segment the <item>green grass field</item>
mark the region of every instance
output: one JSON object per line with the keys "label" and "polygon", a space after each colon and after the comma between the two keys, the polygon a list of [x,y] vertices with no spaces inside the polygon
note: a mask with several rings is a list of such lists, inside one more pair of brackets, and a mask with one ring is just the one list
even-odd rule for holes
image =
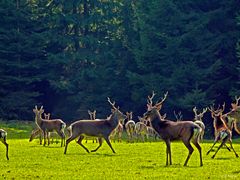
{"label": "green grass field", "polygon": [[[238,179],[240,176],[240,159],[235,157],[234,152],[229,152],[226,148],[220,150],[215,159],[211,159],[212,152],[206,157],[206,153],[212,144],[212,140],[201,144],[203,151],[203,167],[199,167],[199,154],[196,148],[189,162],[187,167],[182,166],[188,153],[184,145],[180,142],[172,142],[172,155],[173,165],[165,167],[166,155],[166,148],[163,142],[128,143],[124,142],[120,143],[111,143],[117,154],[113,154],[111,150],[104,141],[104,144],[96,153],[88,153],[74,141],[69,144],[67,154],[63,155],[64,149],[59,143],[44,147],[40,145],[38,139],[30,143],[26,137],[30,134],[29,124],[18,129],[8,125],[4,127],[9,130],[9,161],[6,160],[5,153],[5,146],[0,143],[0,179]],[[240,145],[239,140],[235,140],[234,147],[238,154],[240,154]],[[98,145],[89,141],[85,144],[89,149],[93,149]],[[18,137],[13,134],[18,131]]]}

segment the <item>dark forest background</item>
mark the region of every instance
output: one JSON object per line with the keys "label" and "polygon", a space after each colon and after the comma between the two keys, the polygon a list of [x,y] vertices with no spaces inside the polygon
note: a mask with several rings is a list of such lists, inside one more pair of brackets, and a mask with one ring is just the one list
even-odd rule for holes
{"label": "dark forest background", "polygon": [[45,110],[52,113],[52,117],[62,118],[65,122],[88,117],[87,110],[97,109],[97,118],[103,118],[110,114],[110,107],[106,100],[108,96],[118,104],[122,111],[133,111],[135,118],[146,111],[147,96],[151,94],[153,89],[157,94],[155,101],[159,100],[165,92],[169,90],[169,96],[164,104],[162,112],[167,114],[167,118],[174,118],[173,111],[182,112],[184,119],[193,118],[192,108],[196,106],[199,110],[213,103],[218,104],[226,103],[227,110],[236,95],[240,96],[240,0],[234,0],[97,0],[0,0],[0,118],[6,120],[16,119],[23,120],[33,120],[32,108],[36,105],[44,105]]}

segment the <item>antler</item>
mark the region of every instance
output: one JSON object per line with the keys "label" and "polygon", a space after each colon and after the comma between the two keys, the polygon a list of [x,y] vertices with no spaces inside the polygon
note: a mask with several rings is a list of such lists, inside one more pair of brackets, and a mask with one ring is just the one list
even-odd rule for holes
{"label": "antler", "polygon": [[193,109],[194,114],[197,116],[197,110],[196,105]]}
{"label": "antler", "polygon": [[239,101],[240,99],[240,95],[239,97],[235,96],[236,103],[234,103],[238,106]]}
{"label": "antler", "polygon": [[168,94],[168,90],[164,95],[164,98],[160,101],[162,102],[158,102],[156,105],[155,103],[155,106],[159,106],[160,105],[166,100]]}
{"label": "antler", "polygon": [[175,109],[174,111],[174,115],[177,120],[177,121],[181,121],[183,116],[181,111],[179,111],[176,115]]}
{"label": "antler", "polygon": [[108,101],[113,108],[113,109],[117,109],[115,106],[115,101],[113,102],[112,103],[109,97],[107,97]]}
{"label": "antler", "polygon": [[152,96],[150,96],[152,97],[148,96],[148,101],[147,99],[148,104],[152,106],[153,101],[152,100],[156,94],[156,92],[155,94],[153,90],[152,92]]}

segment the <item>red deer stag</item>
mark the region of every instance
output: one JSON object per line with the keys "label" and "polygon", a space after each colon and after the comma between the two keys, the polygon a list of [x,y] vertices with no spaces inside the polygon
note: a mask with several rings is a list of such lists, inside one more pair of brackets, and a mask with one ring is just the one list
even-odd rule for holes
{"label": "red deer stag", "polygon": [[111,105],[113,109],[112,108],[112,113],[108,119],[87,120],[79,120],[71,124],[68,128],[70,132],[70,137],[67,139],[64,154],[66,154],[68,145],[71,141],[78,137],[79,137],[77,143],[82,147],[89,153],[89,150],[82,144],[82,140],[83,140],[85,136],[91,136],[96,137],[98,138],[99,146],[95,149],[90,152],[96,152],[102,145],[102,139],[103,137],[111,149],[113,153],[115,153],[114,149],[113,149],[109,139],[109,137],[112,131],[116,128],[119,123],[119,120],[123,119],[127,118],[126,117],[119,109],[115,107],[115,102],[112,103],[108,97],[108,101]]}
{"label": "red deer stag", "polygon": [[211,157],[213,158],[215,157],[217,153],[224,144],[230,152],[230,149],[226,146],[226,142],[229,141],[231,149],[234,151],[236,157],[238,157],[238,155],[234,149],[232,145],[232,133],[230,129],[228,128],[223,119],[223,115],[222,114],[225,108],[225,102],[221,110],[219,106],[217,110],[216,110],[211,106],[212,107],[208,108],[211,113],[211,115],[213,119],[213,124],[215,132],[215,138],[214,143],[207,153],[207,155],[208,155],[218,141],[221,141],[221,143],[220,145],[213,156]]}
{"label": "red deer stag", "polygon": [[5,130],[1,129],[0,130],[0,139],[2,143],[6,146],[6,156],[7,160],[9,160],[8,153],[8,146],[9,146],[6,141],[7,136],[7,132]]}
{"label": "red deer stag", "polygon": [[49,136],[49,132],[56,131],[57,133],[61,138],[61,147],[65,145],[65,135],[64,130],[66,126],[66,124],[60,119],[54,119],[50,120],[42,119],[42,115],[44,111],[43,106],[38,110],[37,106],[36,105],[34,110],[33,108],[33,112],[35,113],[35,121],[38,127],[43,131],[44,139],[44,147],[46,144],[46,138],[48,138],[48,146],[50,143]]}
{"label": "red deer stag", "polygon": [[207,108],[205,108],[201,111],[203,112],[198,113],[197,110],[196,106],[195,108],[194,106],[193,111],[195,115],[194,119],[194,123],[195,123],[201,127],[202,129],[202,131],[200,135],[200,139],[202,142],[205,131],[205,124],[203,122],[203,117],[206,112],[207,112]]}
{"label": "red deer stag", "polygon": [[179,139],[182,140],[182,141],[187,148],[189,152],[184,164],[184,166],[187,166],[188,161],[190,158],[194,150],[191,145],[191,141],[197,148],[199,152],[200,156],[200,166],[202,166],[203,165],[202,160],[202,155],[201,148],[198,141],[199,141],[199,136],[202,129],[196,124],[191,121],[180,121],[176,122],[168,120],[162,120],[159,112],[161,108],[163,103],[166,99],[168,92],[166,92],[163,99],[159,102],[154,105],[153,107],[152,103],[152,99],[154,95],[150,99],[148,96],[148,102],[147,107],[148,107],[147,111],[144,115],[145,118],[150,120],[153,127],[158,133],[160,136],[165,142],[167,147],[166,152],[167,157],[166,158],[166,165],[172,165],[171,150],[171,141]]}

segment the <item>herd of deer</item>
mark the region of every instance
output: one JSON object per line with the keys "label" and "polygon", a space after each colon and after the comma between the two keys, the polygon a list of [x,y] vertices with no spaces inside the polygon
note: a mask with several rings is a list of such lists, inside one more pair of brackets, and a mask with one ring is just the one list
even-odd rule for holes
{"label": "herd of deer", "polygon": [[[121,141],[124,125],[127,133],[129,142],[133,142],[135,138],[141,138],[144,142],[144,138],[150,136],[150,135],[155,137],[159,136],[166,144],[166,165],[172,165],[171,150],[171,141],[176,140],[181,140],[188,150],[188,155],[183,166],[186,166],[194,150],[191,143],[198,149],[200,157],[200,166],[203,166],[202,157],[202,150],[199,143],[203,138],[205,127],[203,120],[204,114],[209,110],[213,119],[213,125],[215,132],[215,138],[214,143],[207,153],[207,156],[209,154],[217,142],[220,141],[221,143],[212,157],[213,159],[221,147],[225,146],[229,151],[233,150],[237,158],[238,156],[232,145],[232,132],[233,127],[237,133],[240,134],[238,123],[240,123],[240,105],[239,103],[240,97],[235,97],[236,102],[231,104],[232,108],[228,113],[223,114],[225,107],[225,102],[220,109],[220,105],[216,110],[213,106],[206,108],[198,114],[196,106],[193,109],[195,116],[193,120],[182,120],[182,116],[179,112],[178,116],[174,111],[177,121],[167,120],[166,118],[166,114],[161,115],[160,111],[164,102],[168,96],[168,92],[166,92],[160,102],[153,104],[153,99],[156,94],[153,92],[151,96],[148,96],[147,103],[147,112],[143,114],[143,117],[138,117],[139,122],[132,121],[132,112],[124,114],[115,106],[115,102],[112,102],[108,97],[108,101],[112,108],[110,116],[104,119],[96,119],[96,111],[92,112],[88,111],[91,120],[79,120],[71,124],[67,129],[69,133],[69,138],[67,139],[65,145],[65,135],[64,131],[67,125],[60,119],[50,119],[50,114],[45,114],[42,105],[39,110],[36,105],[33,110],[35,117],[35,122],[38,128],[33,130],[29,142],[38,135],[40,135],[40,145],[42,142],[42,134],[44,141],[44,146],[47,144],[46,139],[48,139],[48,146],[50,143],[50,133],[54,131],[61,137],[61,147],[65,146],[64,154],[66,154],[69,143],[78,137],[77,143],[89,153],[89,150],[83,145],[82,140],[86,137],[96,137],[99,144],[97,148],[90,152],[95,152],[100,148],[104,138],[114,154],[115,152],[111,144],[110,139],[117,136],[118,141]],[[0,128],[0,138],[2,142],[6,147],[6,158],[8,159],[8,145],[6,141],[7,132]],[[230,149],[226,144],[228,141],[230,145]],[[41,117],[44,112],[44,119]]]}

